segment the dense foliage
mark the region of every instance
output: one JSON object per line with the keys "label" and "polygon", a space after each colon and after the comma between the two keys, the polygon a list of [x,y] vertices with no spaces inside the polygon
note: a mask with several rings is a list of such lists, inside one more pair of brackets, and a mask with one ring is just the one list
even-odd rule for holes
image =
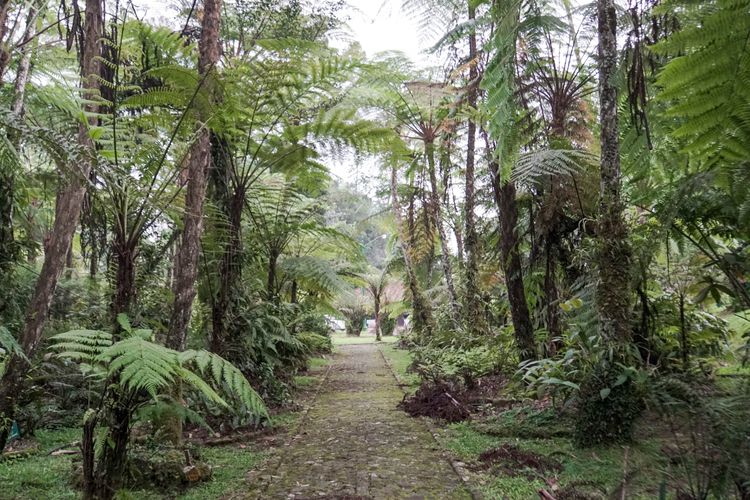
{"label": "dense foliage", "polygon": [[[450,390],[476,400],[532,401],[541,426],[555,419],[580,447],[633,442],[646,419],[673,437],[673,488],[679,498],[748,497],[750,310],[750,20],[748,0],[598,0],[589,5],[543,0],[407,0],[402,7],[436,35],[431,52],[440,68],[418,68],[397,53],[365,56],[356,44],[336,49],[332,34],[345,24],[342,2],[204,0],[182,9],[171,22],[144,21],[131,3],[100,0],[59,1],[0,1],[0,396],[0,449],[19,426],[24,433],[60,425],[81,427],[81,489],[87,498],[112,498],[127,480],[123,474],[139,433],[182,450],[184,426],[263,427],[275,408],[290,402],[295,375],[307,369],[308,357],[332,353],[331,324],[343,318],[347,335],[399,336],[424,384],[417,395],[427,406]],[[358,162],[372,166],[369,179],[335,180],[330,167]],[[462,405],[459,420],[472,414]]]}

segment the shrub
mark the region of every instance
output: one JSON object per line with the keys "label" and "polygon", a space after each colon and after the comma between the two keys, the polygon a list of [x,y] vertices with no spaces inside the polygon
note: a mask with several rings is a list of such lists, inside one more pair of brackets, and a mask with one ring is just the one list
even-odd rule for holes
{"label": "shrub", "polygon": [[381,314],[380,324],[382,336],[389,336],[393,335],[396,325],[396,319],[389,316],[389,314]]}
{"label": "shrub", "polygon": [[332,339],[328,336],[310,332],[302,332],[297,334],[297,338],[305,347],[308,352],[312,354],[328,354],[332,352],[333,348]]}
{"label": "shrub", "polygon": [[676,477],[677,498],[750,498],[750,392],[745,382],[740,382],[738,387],[722,387],[696,373],[681,377],[664,377],[656,383],[653,391],[655,406],[669,425],[673,438],[661,450],[668,456],[671,474]]}
{"label": "shrub", "polygon": [[480,346],[471,348],[449,347],[439,349],[424,347],[415,349],[416,361],[416,370],[426,379],[435,381],[459,379],[468,387],[473,386],[476,379],[482,376],[498,372],[503,365],[505,360],[504,352],[499,348],[492,346]]}
{"label": "shrub", "polygon": [[578,395],[578,410],[575,416],[574,439],[577,445],[586,446],[631,441],[634,423],[643,411],[643,398],[633,377],[619,367],[602,363],[597,366],[582,383]]}

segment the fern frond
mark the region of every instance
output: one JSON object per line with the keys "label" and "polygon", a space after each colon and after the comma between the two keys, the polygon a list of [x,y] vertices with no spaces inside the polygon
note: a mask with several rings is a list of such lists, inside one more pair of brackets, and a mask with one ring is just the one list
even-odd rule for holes
{"label": "fern frond", "polygon": [[[26,359],[25,355],[22,348],[7,328],[0,326],[0,349],[4,350],[7,353],[14,354],[23,358]],[[2,373],[1,369],[0,373]]]}
{"label": "fern frond", "polygon": [[54,343],[51,347],[58,352],[59,357],[70,359],[78,361],[93,362],[108,348],[112,345],[113,338],[111,334],[103,331],[93,330],[74,330],[56,335],[50,338]]}
{"label": "fern frond", "polygon": [[174,384],[175,380],[179,377],[179,365],[176,351],[134,336],[122,340],[112,345],[97,356],[97,360],[106,364],[111,375],[119,374],[121,383],[133,391],[145,390],[154,398],[159,392]]}
{"label": "fern frond", "polygon": [[262,399],[252,387],[242,372],[232,364],[218,355],[204,350],[187,350],[179,354],[179,361],[184,366],[194,366],[198,373],[206,377],[210,376],[215,387],[219,388],[228,395],[248,413],[258,420],[268,418],[268,413]]}
{"label": "fern frond", "polygon": [[537,183],[545,177],[551,177],[567,175],[572,175],[582,170],[585,165],[595,164],[596,157],[586,152],[574,150],[544,149],[520,154],[512,170],[511,177],[512,182],[527,183]]}

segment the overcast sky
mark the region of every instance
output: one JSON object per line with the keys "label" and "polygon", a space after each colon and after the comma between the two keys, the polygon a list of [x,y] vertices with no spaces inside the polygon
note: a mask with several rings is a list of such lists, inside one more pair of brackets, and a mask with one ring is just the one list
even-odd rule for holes
{"label": "overcast sky", "polygon": [[360,43],[368,57],[383,51],[395,50],[403,52],[417,64],[423,64],[427,62],[427,57],[422,53],[424,41],[419,40],[417,25],[414,19],[404,14],[401,9],[401,0],[348,0],[349,6],[346,13],[349,17],[348,25],[354,39]]}
{"label": "overcast sky", "polygon": [[[359,42],[368,56],[384,51],[395,50],[403,52],[418,65],[426,64],[428,58],[421,53],[424,43],[420,44],[416,21],[403,13],[401,9],[401,0],[347,0],[348,6],[344,10],[344,15],[348,20],[348,28],[345,33],[337,35],[331,43],[338,47],[345,47],[348,43],[348,39]],[[176,2],[172,0],[133,0],[139,15],[145,18],[170,22],[174,20]],[[307,0],[313,4],[316,0]]]}

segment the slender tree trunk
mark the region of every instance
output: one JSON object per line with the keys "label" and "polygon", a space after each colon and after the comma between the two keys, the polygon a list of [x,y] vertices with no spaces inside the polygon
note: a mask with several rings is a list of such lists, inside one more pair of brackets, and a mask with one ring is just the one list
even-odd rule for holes
{"label": "slender tree trunk", "polygon": [[[478,238],[475,221],[475,207],[476,203],[475,178],[476,122],[469,117],[467,129],[467,147],[465,173],[465,219],[464,234],[465,256],[465,293],[464,302],[466,327],[476,331],[485,331],[486,327],[482,305],[481,294],[478,282],[478,269],[479,257]],[[477,69],[477,38],[476,33],[473,28],[469,36],[469,78],[467,103],[471,113],[477,106],[477,91],[479,84],[479,73]],[[469,1],[468,17],[471,22],[475,19],[475,7]]]}
{"label": "slender tree trunk", "polygon": [[562,327],[560,315],[560,311],[559,296],[556,281],[556,271],[557,264],[553,254],[552,245],[546,243],[545,264],[544,293],[544,299],[546,310],[546,323],[548,334],[548,356],[553,356],[561,346]]}
{"label": "slender tree trunk", "polygon": [[511,182],[503,183],[500,175],[498,163],[491,159],[490,166],[494,196],[499,211],[500,241],[500,247],[502,266],[504,272],[516,342],[521,360],[535,359],[537,355],[533,326],[531,321],[524,288],[522,267],[519,249],[519,239],[516,228],[518,217],[515,185]]}
{"label": "slender tree trunk", "polygon": [[275,303],[277,298],[276,295],[276,273],[279,254],[274,250],[270,252],[268,264],[267,275],[266,294],[267,300]]}
{"label": "slender tree trunk", "polygon": [[[42,332],[59,278],[64,269],[67,256],[79,219],[89,173],[95,160],[93,142],[88,132],[88,126],[96,123],[92,116],[87,124],[79,124],[78,142],[84,153],[77,165],[80,170],[73,175],[62,188],[57,198],[53,227],[45,251],[44,262],[28,307],[21,342],[26,358],[32,359],[42,338]],[[82,69],[82,82],[89,100],[95,98],[98,91],[99,59],[103,26],[102,0],[86,0],[86,5],[83,48],[81,55]],[[13,410],[24,379],[30,367],[27,361],[17,356],[12,356],[0,381],[0,449],[4,446],[14,414]],[[98,107],[90,102],[84,106],[84,111],[91,115]]]}
{"label": "slender tree trunk", "polygon": [[115,290],[113,298],[112,310],[115,317],[120,313],[130,314],[136,295],[135,270],[136,249],[119,234],[113,248],[115,256],[116,267]]}
{"label": "slender tree trunk", "polygon": [[598,20],[598,50],[601,144],[600,187],[599,212],[597,233],[600,241],[598,260],[599,270],[599,280],[597,286],[597,300],[600,332],[604,338],[612,341],[627,342],[631,339],[630,316],[630,250],[627,230],[623,217],[623,204],[621,198],[621,182],[616,78],[617,66],[617,18],[614,0],[597,0]]}
{"label": "slender tree trunk", "polygon": [[0,0],[0,86],[3,82],[3,78],[6,70],[11,58],[11,54],[6,44],[8,14],[12,4],[11,0]]}
{"label": "slender tree trunk", "polygon": [[[201,236],[203,231],[203,205],[206,193],[208,171],[211,160],[211,147],[210,132],[205,122],[208,117],[201,117],[200,127],[196,141],[191,145],[187,170],[188,175],[182,238],[176,261],[173,292],[174,302],[167,341],[169,347],[181,351],[185,349],[188,325],[196,292],[195,284],[198,274]],[[220,52],[219,36],[221,16],[221,0],[204,0],[204,5],[199,46],[199,73],[204,76],[214,69],[219,60]],[[209,84],[209,91],[214,91],[214,86]]]}
{"label": "slender tree trunk", "polygon": [[[15,183],[16,173],[12,164],[0,165],[0,279],[4,279],[4,274],[18,257],[18,247],[15,242],[14,231]],[[30,76],[32,56],[36,46],[36,42],[28,43],[20,49],[21,53],[18,63],[14,85],[14,96],[11,110],[15,120],[20,123],[24,115],[25,93],[26,86]],[[38,11],[35,4],[31,2],[27,16],[23,39],[29,38],[34,33]],[[21,136],[19,132],[10,132],[8,138],[15,149],[19,151]]]}
{"label": "slender tree trunk", "polygon": [[442,218],[441,204],[435,165],[435,158],[434,143],[428,140],[425,144],[425,153],[427,158],[429,179],[430,180],[431,190],[430,202],[441,246],[441,259],[442,267],[450,304],[451,318],[454,328],[457,330],[460,324],[459,319],[461,316],[460,305],[453,281],[453,272],[450,252],[445,229]]}
{"label": "slender tree trunk", "polygon": [[373,295],[374,301],[375,326],[376,337],[376,341],[381,341],[382,336],[381,329],[381,314],[380,297],[377,293]]}
{"label": "slender tree trunk", "polygon": [[414,318],[413,322],[415,330],[426,335],[427,337],[431,336],[433,328],[433,323],[431,307],[422,293],[418,280],[416,270],[412,259],[410,250],[409,237],[405,228],[398,196],[397,167],[395,162],[391,170],[391,180],[390,184],[392,208],[401,243],[408,284],[412,298],[412,306]]}

